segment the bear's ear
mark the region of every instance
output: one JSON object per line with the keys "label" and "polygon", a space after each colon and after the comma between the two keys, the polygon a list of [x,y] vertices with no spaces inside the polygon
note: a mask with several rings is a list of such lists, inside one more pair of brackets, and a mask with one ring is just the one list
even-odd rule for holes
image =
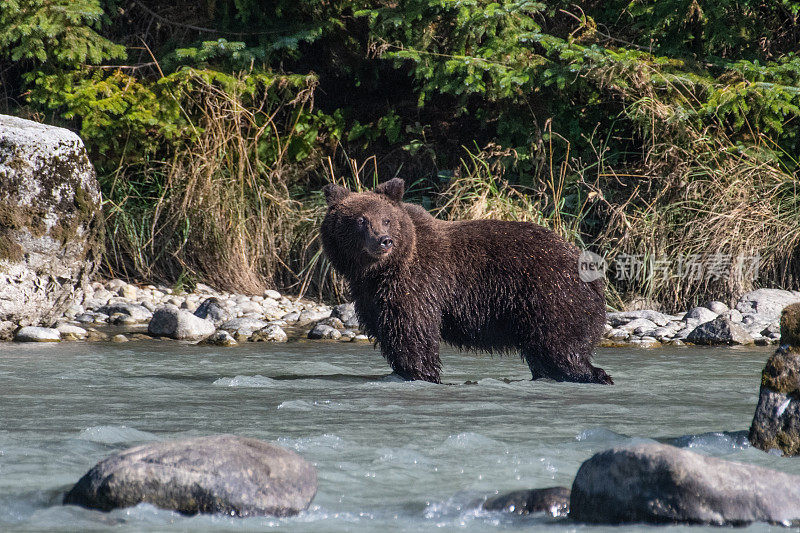
{"label": "bear's ear", "polygon": [[347,196],[351,193],[349,190],[344,187],[331,183],[324,186],[323,191],[328,205],[332,206],[339,203]]}
{"label": "bear's ear", "polygon": [[387,196],[391,200],[395,202],[400,202],[404,193],[404,180],[399,178],[394,178],[376,187],[374,192],[380,194]]}

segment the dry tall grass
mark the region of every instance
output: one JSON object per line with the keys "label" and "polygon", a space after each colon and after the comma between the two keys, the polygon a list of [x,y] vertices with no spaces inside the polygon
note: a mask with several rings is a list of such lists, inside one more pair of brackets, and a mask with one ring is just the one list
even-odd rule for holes
{"label": "dry tall grass", "polygon": [[[150,162],[143,168],[120,170],[120,187],[127,184],[129,191],[109,206],[109,268],[127,277],[188,283],[201,280],[219,288],[255,294],[278,283],[291,285],[292,270],[285,262],[298,241],[309,237],[303,222],[313,220],[314,209],[291,198],[289,186],[296,174],[307,170],[287,161],[286,154],[294,133],[293,124],[275,124],[279,120],[289,120],[311,103],[312,87],[298,93],[293,101],[276,104],[268,92],[274,88],[266,86],[244,103],[245,77],[240,85],[222,87],[210,80],[199,77],[192,80],[191,91],[175,97],[185,109],[186,114],[196,132],[196,140],[177,153],[172,161]],[[151,191],[150,197],[141,197],[142,191]]]}
{"label": "dry tall grass", "polygon": [[[639,126],[645,149],[638,167],[616,168],[605,163],[603,146],[597,147],[598,161],[589,168],[575,169],[582,178],[578,184],[594,192],[597,204],[592,216],[602,220],[602,230],[591,239],[610,261],[626,255],[642,262],[642,273],[633,280],[612,280],[616,289],[631,296],[641,296],[661,302],[667,310],[685,309],[713,298],[733,303],[741,294],[759,286],[797,287],[800,244],[800,200],[797,195],[798,177],[781,165],[782,155],[768,138],[754,131],[745,146],[728,137],[724,123],[707,117],[702,121],[690,119],[703,113],[692,91],[701,89],[688,87],[645,65],[632,75],[630,86],[620,89],[629,118]],[[694,273],[686,265],[700,265]]]}

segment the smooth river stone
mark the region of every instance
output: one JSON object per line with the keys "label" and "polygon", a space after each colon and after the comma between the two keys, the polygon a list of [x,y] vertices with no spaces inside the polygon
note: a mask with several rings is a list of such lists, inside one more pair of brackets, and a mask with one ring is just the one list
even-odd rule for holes
{"label": "smooth river stone", "polygon": [[33,326],[27,326],[19,329],[15,335],[14,340],[18,342],[57,342],[61,340],[61,334],[58,329]]}
{"label": "smooth river stone", "polygon": [[703,323],[696,327],[686,338],[687,341],[695,344],[708,345],[742,345],[753,344],[754,340],[752,336],[739,324],[733,322],[728,318],[724,316],[720,316],[710,321]]}
{"label": "smooth river stone", "polygon": [[148,333],[155,336],[165,336],[180,340],[194,340],[203,339],[214,333],[216,328],[212,322],[198,317],[186,310],[170,305],[166,305],[156,310],[148,326]]}
{"label": "smooth river stone", "polygon": [[800,520],[800,477],[756,466],[727,461],[662,444],[642,444],[613,448],[595,455],[581,465],[573,484],[570,505],[570,518],[583,522],[613,524],[643,522],[656,523],[686,523],[724,525],[743,525],[753,522],[769,522],[789,525]]}
{"label": "smooth river stone", "polygon": [[104,511],[146,503],[187,514],[206,513],[221,513],[234,516],[291,516],[307,508],[316,494],[317,476],[315,467],[293,452],[263,441],[229,435],[220,435],[175,441],[152,443],[132,448],[104,459],[94,467],[65,495],[64,504],[72,504]]}

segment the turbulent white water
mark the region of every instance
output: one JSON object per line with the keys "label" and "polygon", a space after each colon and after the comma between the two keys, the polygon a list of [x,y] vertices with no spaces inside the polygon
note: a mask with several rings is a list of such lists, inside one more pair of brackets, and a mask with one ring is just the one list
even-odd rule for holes
{"label": "turbulent white water", "polygon": [[[70,343],[40,345],[0,344],[0,530],[253,531],[272,528],[295,531],[478,531],[534,529],[628,531],[653,528],[638,526],[612,528],[591,527],[541,516],[521,517],[479,511],[479,503],[489,496],[517,489],[570,485],[579,465],[592,454],[614,445],[653,439],[705,453],[800,474],[800,462],[749,448],[745,435],[756,404],[761,369],[771,349],[734,349],[666,348],[654,350],[603,349],[595,359],[618,383],[611,387],[529,381],[527,366],[516,357],[493,357],[444,351],[444,385],[399,382],[388,377],[388,367],[370,345],[347,343],[250,344],[231,348],[201,347],[154,341],[121,345]],[[116,451],[148,441],[228,432],[268,440],[297,451],[319,468],[319,491],[310,509],[296,517],[239,519],[216,516],[183,516],[147,505],[106,513],[60,505],[62,494],[99,460]],[[699,528],[659,527],[657,531],[694,530]],[[745,530],[767,531],[771,527],[760,523]]]}

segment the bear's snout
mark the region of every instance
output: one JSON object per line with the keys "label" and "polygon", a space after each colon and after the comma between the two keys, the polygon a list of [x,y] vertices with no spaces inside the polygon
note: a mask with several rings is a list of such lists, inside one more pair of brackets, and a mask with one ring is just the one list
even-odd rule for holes
{"label": "bear's snout", "polygon": [[364,251],[369,255],[376,259],[384,257],[391,252],[394,244],[393,239],[388,235],[378,235],[376,236],[368,236],[364,245]]}

